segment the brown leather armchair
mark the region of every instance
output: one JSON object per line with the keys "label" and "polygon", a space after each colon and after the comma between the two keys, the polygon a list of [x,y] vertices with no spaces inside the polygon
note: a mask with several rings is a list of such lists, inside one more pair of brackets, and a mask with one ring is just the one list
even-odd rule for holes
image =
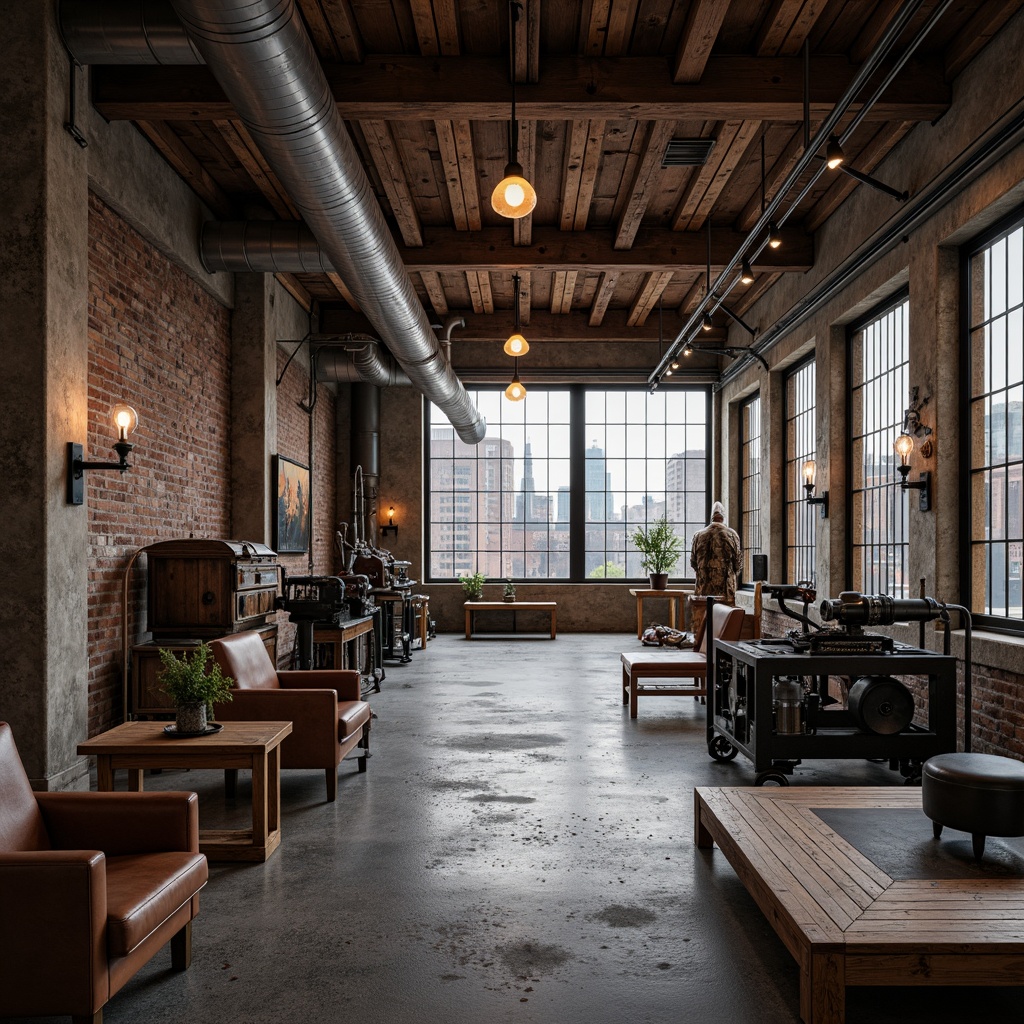
{"label": "brown leather armchair", "polygon": [[198,853],[198,801],[195,793],[140,793],[32,792],[8,724],[0,721],[0,1015],[25,1016],[70,1015],[75,1024],[102,1024],[102,1006],[169,940],[174,969],[186,970],[191,960],[191,923],[199,908],[198,894],[208,878],[206,857]]}
{"label": "brown leather armchair", "polygon": [[[213,640],[210,645],[215,659],[225,674],[235,680],[231,701],[217,705],[218,720],[243,721],[292,721],[294,731],[281,745],[281,768],[324,768],[328,800],[336,800],[338,766],[347,753],[357,746],[364,751],[358,759],[358,771],[365,771],[369,748],[371,713],[369,704],[361,699],[359,672],[348,670],[277,671],[259,635],[251,630]],[[228,792],[232,793],[236,771],[225,772]]]}

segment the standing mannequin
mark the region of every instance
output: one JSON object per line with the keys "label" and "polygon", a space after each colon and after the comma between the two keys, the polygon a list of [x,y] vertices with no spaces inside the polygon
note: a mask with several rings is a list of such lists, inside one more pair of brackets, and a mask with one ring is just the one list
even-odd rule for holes
{"label": "standing mannequin", "polygon": [[695,594],[707,596],[713,595],[730,605],[734,604],[738,573],[741,567],[741,542],[738,534],[725,523],[725,512],[722,503],[716,500],[712,507],[711,523],[693,536],[691,544],[691,566],[696,572]]}

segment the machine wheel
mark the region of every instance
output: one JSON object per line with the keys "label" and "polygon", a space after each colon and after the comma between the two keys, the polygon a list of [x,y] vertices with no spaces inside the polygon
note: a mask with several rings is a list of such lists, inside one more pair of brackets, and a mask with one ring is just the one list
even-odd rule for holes
{"label": "machine wheel", "polygon": [[722,736],[716,735],[709,741],[708,748],[708,752],[711,757],[717,761],[722,762],[727,762],[732,760],[738,755],[738,749],[730,743]]}
{"label": "machine wheel", "polygon": [[777,772],[765,772],[756,776],[755,781],[755,786],[763,786],[769,783],[780,786],[789,786],[788,778],[784,774]]}

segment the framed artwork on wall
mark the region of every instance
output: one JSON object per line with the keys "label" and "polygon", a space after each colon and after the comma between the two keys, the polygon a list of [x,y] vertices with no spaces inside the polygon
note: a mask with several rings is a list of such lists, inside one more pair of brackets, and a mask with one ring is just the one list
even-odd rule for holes
{"label": "framed artwork on wall", "polygon": [[305,553],[309,547],[310,524],[310,472],[309,468],[281,455],[274,455],[273,460],[273,475],[276,482],[276,505],[274,519],[273,548],[279,553]]}

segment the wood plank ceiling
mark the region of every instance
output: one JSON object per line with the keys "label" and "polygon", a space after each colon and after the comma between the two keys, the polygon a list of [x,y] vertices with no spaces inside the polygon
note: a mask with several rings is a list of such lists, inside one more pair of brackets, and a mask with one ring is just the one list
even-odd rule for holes
{"label": "wood plank ceiling", "polygon": [[[812,132],[840,96],[901,5],[892,0],[525,0],[515,29],[519,159],[539,196],[533,215],[511,223],[491,211],[489,196],[507,161],[511,93],[509,11],[504,0],[297,0],[376,194],[426,309],[437,321],[455,312],[466,316],[472,337],[505,337],[514,319],[512,274],[520,273],[520,321],[552,340],[657,338],[658,310],[672,331],[703,296],[708,227],[713,272],[730,258],[803,152],[803,48],[810,50],[810,112]],[[93,102],[107,118],[131,119],[219,217],[297,218],[295,206],[204,67],[93,67]],[[950,103],[951,81],[1021,4],[964,0],[950,9],[844,147],[850,164],[869,174],[916,123],[940,116]],[[813,233],[858,185],[844,174],[822,175],[787,222],[783,249],[763,251],[752,285],[734,290],[730,303],[740,316],[782,273],[806,270],[813,263]],[[347,311],[352,328],[364,327],[345,281],[334,275],[281,275],[300,301]],[[702,166],[663,166],[664,151],[671,139],[714,140]],[[926,2],[907,35],[929,14]]]}

